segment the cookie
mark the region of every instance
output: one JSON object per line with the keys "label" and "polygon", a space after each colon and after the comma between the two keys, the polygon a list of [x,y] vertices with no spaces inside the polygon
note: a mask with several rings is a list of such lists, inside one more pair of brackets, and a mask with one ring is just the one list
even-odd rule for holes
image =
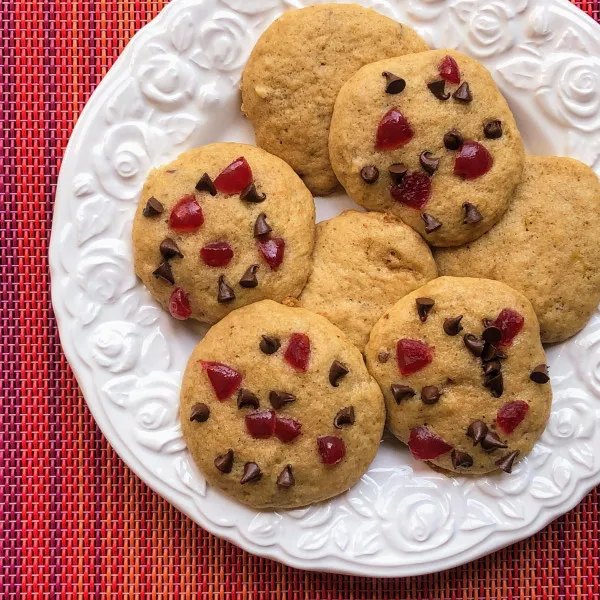
{"label": "cookie", "polygon": [[193,318],[206,323],[214,323],[236,308],[265,299],[281,300],[287,296],[299,294],[304,286],[310,270],[314,236],[315,207],[311,194],[291,168],[280,159],[252,146],[234,143],[216,143],[183,153],[175,161],[151,172],[144,186],[133,224],[133,243],[135,271],[157,301],[177,319]]}
{"label": "cookie", "polygon": [[409,27],[398,23],[371,10],[352,4],[326,4],[286,12],[263,33],[252,52],[242,76],[242,109],[254,126],[257,145],[280,157],[293,167],[315,195],[327,195],[339,186],[330,164],[327,146],[329,126],[335,99],[341,87],[350,76],[365,64],[388,57],[427,50],[427,44]]}
{"label": "cookie", "polygon": [[326,317],[341,329],[360,350],[364,349],[373,326],[383,313],[405,295],[437,276],[437,271],[431,252],[420,236],[402,222],[390,215],[382,213],[364,213],[356,211],[347,211],[332,219],[317,224],[317,228],[312,271],[306,286],[300,298],[301,305]]}
{"label": "cookie", "polygon": [[381,391],[367,372],[360,353],[339,329],[320,316],[301,308],[291,308],[266,300],[235,311],[209,330],[190,357],[183,379],[180,411],[183,435],[193,458],[209,483],[239,501],[255,508],[288,508],[304,506],[336,495],[352,486],[367,469],[376,454],[384,426],[385,412]]}
{"label": "cookie", "polygon": [[533,305],[540,323],[542,341],[546,343],[560,342],[572,336],[582,329],[600,302],[600,246],[597,239],[600,228],[600,183],[594,172],[581,162],[568,158],[528,156],[526,160],[523,181],[502,220],[489,232],[476,241],[464,247],[437,251],[436,257],[441,273],[448,275],[482,277],[503,281],[529,298]]}
{"label": "cookie", "polygon": [[476,239],[491,228],[503,215],[514,190],[521,178],[524,159],[523,143],[510,110],[488,71],[478,62],[454,50],[437,50],[384,60],[363,67],[342,88],[336,101],[330,128],[329,147],[332,166],[339,180],[351,198],[369,210],[386,211],[399,217],[435,246],[457,246]]}
{"label": "cookie", "polygon": [[527,455],[544,429],[550,413],[551,392],[544,351],[540,341],[538,321],[530,302],[521,294],[500,282],[485,279],[440,277],[406,296],[382,317],[374,327],[366,351],[367,367],[381,387],[385,397],[389,430],[407,445],[416,459],[428,461],[446,470],[462,474],[481,474],[500,469],[510,473],[514,463]]}

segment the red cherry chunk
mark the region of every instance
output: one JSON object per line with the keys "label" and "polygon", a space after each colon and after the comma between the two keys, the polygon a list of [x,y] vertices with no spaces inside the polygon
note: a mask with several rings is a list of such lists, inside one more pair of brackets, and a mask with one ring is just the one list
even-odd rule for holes
{"label": "red cherry chunk", "polygon": [[318,451],[321,457],[322,462],[327,465],[333,465],[337,464],[345,457],[346,451],[345,445],[343,439],[335,436],[319,436],[317,440]]}
{"label": "red cherry chunk", "polygon": [[247,431],[253,438],[264,439],[271,437],[275,431],[277,418],[274,411],[259,411],[245,414],[245,423]]}
{"label": "red cherry chunk", "polygon": [[282,443],[289,443],[296,439],[301,434],[301,423],[293,419],[280,417],[278,416],[276,420],[274,434]]}
{"label": "red cherry chunk", "polygon": [[201,227],[204,222],[203,212],[201,207],[198,203],[193,195],[190,195],[182,197],[173,208],[170,215],[169,222],[169,227],[175,231],[184,232],[191,232]]}
{"label": "red cherry chunk", "polygon": [[506,404],[499,409],[497,415],[497,424],[504,432],[508,434],[512,433],[523,420],[525,417],[529,409],[529,405],[523,401],[515,401]]}
{"label": "red cherry chunk", "polygon": [[272,270],[276,270],[283,263],[285,248],[285,241],[281,238],[271,238],[264,240],[258,240],[258,247],[263,257],[271,269]]}
{"label": "red cherry chunk", "polygon": [[205,264],[209,266],[220,267],[228,265],[232,258],[234,253],[229,243],[222,241],[217,241],[208,244],[200,250],[201,257]]}
{"label": "red cherry chunk", "polygon": [[244,157],[239,157],[221,172],[214,181],[215,188],[220,192],[227,194],[240,194],[246,187],[252,183],[253,179],[252,171],[248,163]]}
{"label": "red cherry chunk", "polygon": [[500,346],[510,346],[515,338],[522,329],[524,325],[524,317],[517,312],[511,309],[505,308],[500,313],[493,323],[493,326],[499,328],[502,334],[502,338],[498,344]]}
{"label": "red cherry chunk", "polygon": [[466,141],[459,149],[455,159],[454,174],[465,179],[475,179],[489,172],[493,165],[493,157],[485,146],[475,141]]}
{"label": "red cherry chunk", "polygon": [[397,342],[396,351],[396,357],[399,370],[402,375],[410,375],[422,369],[432,362],[433,358],[432,349],[426,344],[420,340],[408,339],[401,339]]}
{"label": "red cherry chunk", "polygon": [[425,426],[422,426],[411,429],[408,445],[413,456],[418,460],[432,460],[452,450],[452,446],[447,443],[435,433]]}
{"label": "red cherry chunk", "polygon": [[431,197],[431,179],[427,174],[419,172],[414,172],[405,176],[400,184],[392,186],[391,193],[393,199],[412,208],[420,210],[426,206]]}
{"label": "red cherry chunk", "polygon": [[184,320],[188,319],[192,313],[190,302],[187,293],[181,288],[176,288],[172,294],[169,301],[169,312],[175,319]]}
{"label": "red cherry chunk", "polygon": [[284,354],[284,359],[291,367],[300,372],[307,372],[311,352],[310,339],[306,334],[297,333],[293,333],[290,338],[287,348]]}
{"label": "red cherry chunk", "polygon": [[408,121],[398,108],[391,108],[384,116],[378,125],[375,148],[378,150],[391,150],[399,148],[403,146],[413,138],[414,132]]}
{"label": "red cherry chunk", "polygon": [[455,84],[459,84],[461,80],[460,71],[457,63],[453,57],[446,55],[443,59],[438,66],[439,74],[442,78],[451,83]]}
{"label": "red cherry chunk", "polygon": [[207,361],[201,361],[202,367],[206,370],[209,380],[218,399],[222,401],[232,396],[240,387],[242,380],[242,374],[231,367],[222,363]]}

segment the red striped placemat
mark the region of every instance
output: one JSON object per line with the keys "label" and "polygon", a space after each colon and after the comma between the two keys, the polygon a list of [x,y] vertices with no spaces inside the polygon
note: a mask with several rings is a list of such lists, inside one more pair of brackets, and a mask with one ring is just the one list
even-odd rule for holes
{"label": "red striped placemat", "polygon": [[[59,163],[75,121],[90,95],[132,35],[159,12],[166,0],[2,0],[2,163],[0,195],[2,290],[2,410],[0,414],[0,562],[2,598],[80,598],[97,597],[313,599],[354,598],[466,599],[491,598],[600,598],[600,568],[599,489],[592,492],[575,509],[532,538],[466,566],[435,575],[399,580],[382,580],[302,572],[249,554],[203,531],[149,489],[117,457],[96,427],[61,350],[50,304],[47,250]],[[599,20],[599,0],[574,2]]]}

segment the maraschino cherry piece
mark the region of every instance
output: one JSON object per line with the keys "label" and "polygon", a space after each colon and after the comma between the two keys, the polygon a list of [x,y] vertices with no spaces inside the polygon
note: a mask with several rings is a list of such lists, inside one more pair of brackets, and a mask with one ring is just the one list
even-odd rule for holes
{"label": "maraschino cherry piece", "polygon": [[393,199],[412,208],[420,210],[425,208],[431,196],[431,178],[425,173],[415,172],[405,176],[399,184],[392,186],[391,193]]}
{"label": "maraschino cherry piece", "polygon": [[293,419],[281,417],[277,416],[274,433],[279,440],[284,443],[289,443],[296,439],[301,434],[301,423]]}
{"label": "maraschino cherry piece", "polygon": [[245,423],[247,431],[253,438],[264,439],[271,437],[275,431],[276,423],[276,415],[274,411],[258,411],[245,414]]}
{"label": "maraschino cherry piece", "polygon": [[193,195],[188,195],[181,198],[173,208],[169,218],[169,227],[174,230],[180,232],[191,232],[201,227],[204,222],[203,212],[201,207],[198,203]]}
{"label": "maraschino cherry piece", "polygon": [[240,194],[246,187],[252,183],[253,179],[252,171],[248,163],[244,157],[238,158],[221,172],[214,181],[215,188],[220,192],[227,194]]}
{"label": "maraschino cherry piece", "polygon": [[379,123],[377,131],[375,148],[378,150],[391,150],[399,148],[403,146],[413,138],[414,132],[408,121],[398,108],[391,108],[384,116]]}
{"label": "maraschino cherry piece", "polygon": [[260,251],[263,257],[271,269],[272,270],[276,270],[283,263],[285,248],[285,241],[281,238],[271,238],[264,240],[259,240],[257,243]]}
{"label": "maraschino cherry piece", "polygon": [[175,319],[182,320],[188,319],[192,313],[190,302],[187,293],[181,288],[176,288],[171,295],[169,302],[169,312]]}
{"label": "maraschino cherry piece", "polygon": [[461,80],[460,71],[457,63],[453,57],[446,55],[442,60],[438,66],[439,73],[440,77],[453,84],[459,84]]}
{"label": "maraschino cherry piece", "polygon": [[489,172],[493,165],[493,158],[485,146],[475,141],[466,141],[459,149],[455,159],[454,174],[465,179],[475,179]]}
{"label": "maraschino cherry piece", "polygon": [[408,445],[409,449],[414,457],[419,460],[432,460],[452,450],[452,446],[447,443],[440,437],[425,426],[422,426],[411,429]]}
{"label": "maraschino cherry piece", "polygon": [[220,267],[228,265],[232,258],[234,253],[229,243],[222,241],[217,241],[208,244],[200,250],[201,257],[204,263],[209,266]]}
{"label": "maraschino cherry piece", "polygon": [[500,329],[502,337],[498,345],[501,346],[510,346],[515,338],[522,329],[524,325],[524,317],[517,312],[511,309],[505,308],[500,313],[493,323],[492,325]]}
{"label": "maraschino cherry piece", "polygon": [[311,349],[309,337],[305,334],[299,333],[293,333],[290,337],[288,345],[284,354],[284,359],[291,367],[300,372],[305,372],[307,371],[310,358]]}
{"label": "maraschino cherry piece", "polygon": [[339,463],[344,457],[346,453],[345,445],[343,439],[335,436],[319,436],[317,440],[318,451],[321,457],[322,462],[327,465],[334,465]]}
{"label": "maraschino cherry piece", "polygon": [[497,424],[505,433],[509,434],[513,432],[524,419],[529,409],[529,405],[523,401],[514,401],[506,404],[499,409],[497,415]]}
{"label": "maraschino cherry piece", "polygon": [[202,366],[206,371],[210,382],[217,397],[221,401],[225,400],[233,395],[240,387],[242,380],[242,374],[231,367],[221,363],[209,361],[200,361]]}
{"label": "maraschino cherry piece", "polygon": [[410,375],[422,369],[432,362],[433,356],[431,348],[426,344],[420,340],[408,339],[401,339],[397,341],[396,350],[396,356],[398,368],[402,375]]}

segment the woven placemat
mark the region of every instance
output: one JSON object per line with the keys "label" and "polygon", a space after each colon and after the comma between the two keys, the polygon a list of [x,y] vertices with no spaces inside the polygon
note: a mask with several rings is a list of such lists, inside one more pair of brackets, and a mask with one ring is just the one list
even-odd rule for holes
{"label": "woven placemat", "polygon": [[[0,418],[0,566],[2,598],[76,598],[99,597],[313,599],[356,598],[465,599],[494,598],[600,598],[600,569],[599,488],[588,495],[578,507],[530,539],[461,568],[434,575],[400,580],[382,580],[302,572],[250,555],[200,529],[142,483],[113,452],[94,423],[62,353],[50,303],[47,251],[58,168],[73,125],[90,95],[133,34],[158,13],[167,1],[159,0],[2,0],[2,156],[0,196],[2,291],[2,408]],[[584,0],[575,3],[599,20],[600,1]]]}

